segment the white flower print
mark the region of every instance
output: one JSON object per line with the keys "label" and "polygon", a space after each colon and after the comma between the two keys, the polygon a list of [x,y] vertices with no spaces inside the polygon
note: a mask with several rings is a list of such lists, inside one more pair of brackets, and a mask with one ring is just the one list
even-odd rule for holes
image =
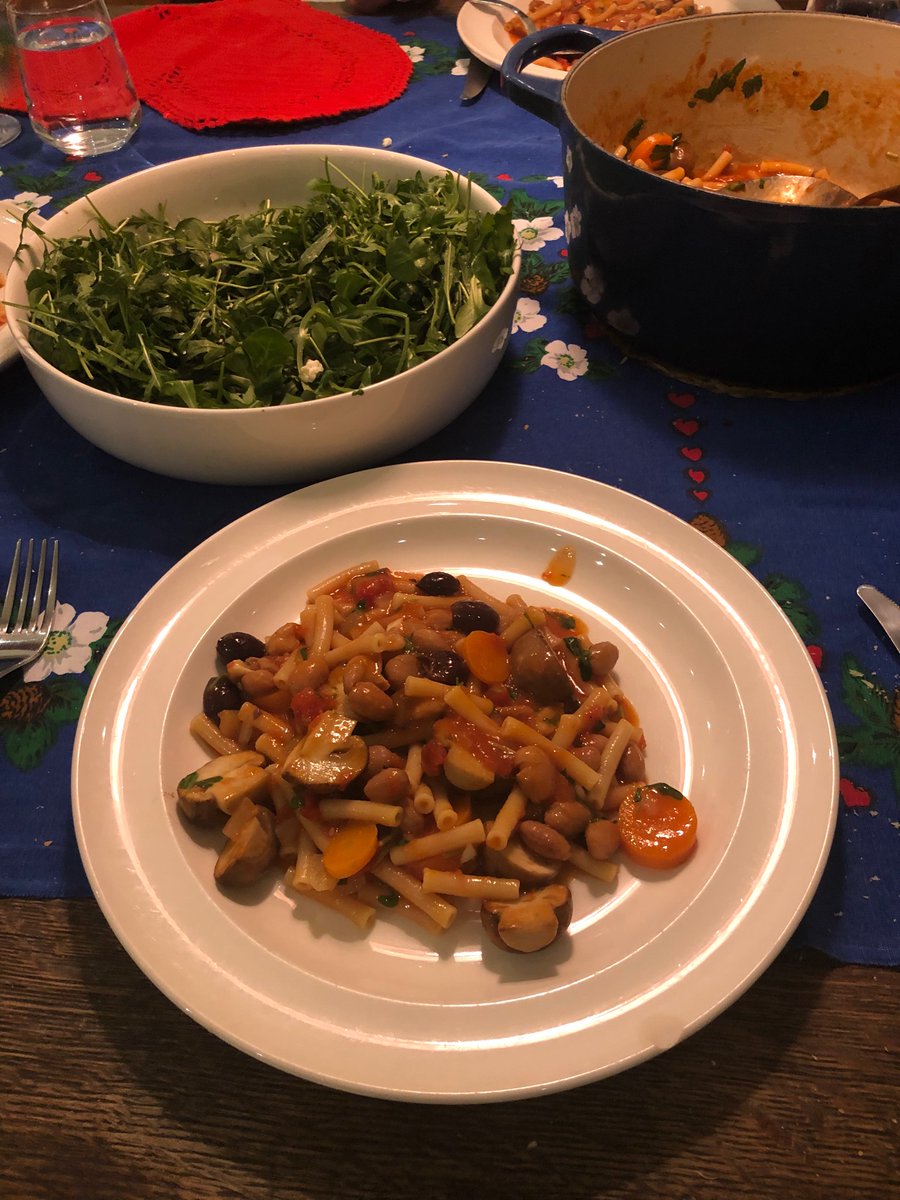
{"label": "white flower print", "polygon": [[413,45],[402,45],[400,48],[405,52],[414,64],[421,62],[425,54],[425,48]]}
{"label": "white flower print", "polygon": [[455,62],[450,74],[454,76],[461,76],[467,73],[470,63],[470,58],[457,58]]}
{"label": "white flower print", "polygon": [[57,603],[50,640],[42,656],[25,669],[23,677],[26,682],[40,681],[50,674],[78,674],[85,670],[91,657],[91,644],[99,639],[106,631],[109,621],[108,615],[98,612],[85,612],[78,615],[72,605]]}
{"label": "white flower print", "polygon": [[585,269],[580,284],[580,290],[589,304],[594,305],[598,303],[604,291],[604,283],[596,267],[590,264]]}
{"label": "white flower print", "polygon": [[531,332],[541,328],[547,323],[547,318],[541,314],[539,302],[532,298],[520,297],[517,304],[512,326],[513,333],[519,330],[526,332]]}
{"label": "white flower print", "polygon": [[567,239],[570,242],[580,236],[582,228],[582,215],[577,205],[570,210],[566,210],[565,217],[565,231]]}
{"label": "white flower print", "polygon": [[19,193],[13,197],[4,201],[5,205],[14,205],[24,210],[35,209],[39,209],[51,201],[52,197],[48,195],[41,195],[35,192],[26,192]]}
{"label": "white flower print", "polygon": [[564,181],[563,176],[559,175],[554,176],[547,176],[548,182],[553,183],[558,189],[562,189],[564,185]]}
{"label": "white flower print", "polygon": [[542,216],[529,219],[517,218],[513,220],[513,225],[520,244],[523,250],[536,251],[544,247],[546,243],[563,237],[563,231],[554,226],[551,216]]}
{"label": "white flower print", "polygon": [[547,344],[545,353],[541,360],[541,365],[555,369],[559,378],[566,381],[571,381],[585,374],[588,369],[588,362],[586,353],[584,349],[574,344],[567,344],[561,340],[555,340]]}
{"label": "white flower print", "polygon": [[573,164],[573,157],[571,147],[567,147],[566,151],[565,160],[565,166],[567,171],[571,172]]}

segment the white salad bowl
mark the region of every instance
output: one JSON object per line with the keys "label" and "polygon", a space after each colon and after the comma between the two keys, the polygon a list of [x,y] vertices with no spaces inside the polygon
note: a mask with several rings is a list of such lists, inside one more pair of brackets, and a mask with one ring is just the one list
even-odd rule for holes
{"label": "white salad bowl", "polygon": [[[173,478],[221,484],[263,484],[310,481],[380,462],[411,447],[445,427],[477,397],[499,365],[513,321],[518,288],[519,260],[487,315],[457,341],[421,364],[362,390],[281,406],[240,410],[179,408],[126,398],[96,389],[61,372],[35,351],[29,343],[27,277],[43,256],[43,240],[33,233],[8,274],[5,297],[10,330],[31,375],[58,414],[87,440],[121,460]],[[145,210],[154,214],[161,204],[170,223],[189,217],[211,220],[252,212],[266,201],[277,207],[304,203],[313,181],[322,178],[327,162],[364,187],[374,173],[387,181],[448,173],[445,167],[394,152],[350,146],[278,145],[205,154],[151,168],[104,186],[67,206],[45,223],[42,233],[49,238],[73,237],[96,227],[96,209],[112,224]],[[472,205],[480,212],[497,211],[500,203],[481,187],[471,184]]]}

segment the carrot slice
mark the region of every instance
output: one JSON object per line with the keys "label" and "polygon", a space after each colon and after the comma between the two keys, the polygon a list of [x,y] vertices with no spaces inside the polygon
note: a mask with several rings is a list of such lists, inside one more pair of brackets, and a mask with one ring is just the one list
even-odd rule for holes
{"label": "carrot slice", "polygon": [[619,807],[618,826],[623,849],[636,863],[658,870],[673,867],[685,861],[695,846],[697,834],[697,817],[692,803],[676,789],[665,783],[638,785]]}
{"label": "carrot slice", "polygon": [[509,672],[509,660],[506,645],[503,638],[498,634],[482,630],[474,630],[459,645],[463,658],[472,674],[480,681],[487,684],[501,683],[506,679]]}
{"label": "carrot slice", "polygon": [[668,133],[659,132],[648,135],[641,140],[628,155],[629,162],[633,163],[642,158],[645,162],[650,163],[654,149],[659,146],[672,147],[675,139]]}
{"label": "carrot slice", "polygon": [[368,822],[348,822],[334,835],[323,853],[323,864],[328,874],[337,879],[345,879],[364,869],[373,858],[378,848],[378,834],[376,824]]}

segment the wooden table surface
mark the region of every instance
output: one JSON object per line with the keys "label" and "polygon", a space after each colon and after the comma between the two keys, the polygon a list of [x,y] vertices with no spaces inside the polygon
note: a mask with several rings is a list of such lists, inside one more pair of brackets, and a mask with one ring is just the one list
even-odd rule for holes
{"label": "wooden table surface", "polygon": [[0,1196],[5,1200],[541,1200],[636,1197],[642,1200],[768,1200],[885,1200],[898,1195],[900,1130],[899,1048],[900,972],[834,964],[818,954],[786,951],[745,995],[715,1021],[676,1048],[626,1073],[570,1092],[492,1106],[405,1105],[332,1091],[276,1071],[217,1040],[165,999],[126,956],[93,901],[2,900],[0,904]]}

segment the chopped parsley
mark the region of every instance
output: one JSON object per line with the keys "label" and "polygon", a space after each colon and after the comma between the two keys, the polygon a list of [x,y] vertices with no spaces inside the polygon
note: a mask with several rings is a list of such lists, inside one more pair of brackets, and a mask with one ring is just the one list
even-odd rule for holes
{"label": "chopped parsley", "polygon": [[822,90],[819,94],[812,102],[809,106],[810,110],[814,111],[818,111],[826,107],[829,102],[829,94],[828,90]]}
{"label": "chopped parsley", "polygon": [[592,671],[590,659],[590,655],[579,638],[575,637],[568,637],[563,639],[564,643],[576,659],[578,663],[580,674],[583,681],[589,681],[592,677]]}
{"label": "chopped parsley", "polygon": [[215,776],[206,778],[202,780],[198,778],[198,772],[194,771],[185,776],[177,785],[179,790],[189,790],[193,788],[197,788],[201,790],[206,790],[222,780],[223,776]]}
{"label": "chopped parsley", "polygon": [[399,895],[395,892],[381,894],[377,897],[378,903],[387,908],[391,908],[396,907],[399,901]]}
{"label": "chopped parsley", "polygon": [[734,91],[738,76],[746,64],[746,59],[742,59],[728,70],[721,73],[715,72],[709,85],[694,91],[694,100],[688,102],[689,107],[694,107],[697,100],[711,103],[725,90]]}
{"label": "chopped parsley", "polygon": [[645,124],[645,119],[641,117],[634,122],[623,138],[623,144],[630,150],[634,142],[642,130]]}
{"label": "chopped parsley", "polygon": [[757,74],[744,81],[740,87],[745,98],[749,98],[753,95],[760,91],[763,85],[763,79],[761,75]]}

